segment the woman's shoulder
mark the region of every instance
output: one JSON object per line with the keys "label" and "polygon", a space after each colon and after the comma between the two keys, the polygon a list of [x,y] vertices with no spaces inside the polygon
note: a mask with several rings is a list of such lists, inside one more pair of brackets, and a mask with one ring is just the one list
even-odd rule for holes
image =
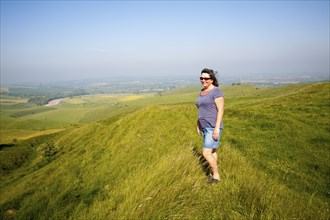
{"label": "woman's shoulder", "polygon": [[213,93],[219,95],[220,96],[224,96],[222,90],[218,87],[214,87],[213,89]]}
{"label": "woman's shoulder", "polygon": [[211,90],[216,93],[221,92],[222,93],[221,89],[219,87],[215,87]]}

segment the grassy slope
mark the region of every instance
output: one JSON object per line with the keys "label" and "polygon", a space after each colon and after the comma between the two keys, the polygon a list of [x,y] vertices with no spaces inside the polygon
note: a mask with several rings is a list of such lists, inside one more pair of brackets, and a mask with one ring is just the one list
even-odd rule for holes
{"label": "grassy slope", "polygon": [[[85,96],[69,99],[57,106],[51,107],[40,106],[38,107],[30,106],[26,104],[20,99],[9,99],[5,96],[1,96],[0,103],[1,110],[0,141],[1,144],[8,144],[14,139],[26,139],[34,135],[34,136],[43,135],[45,131],[51,132],[72,126],[80,125],[84,123],[102,119],[117,113],[123,109],[117,104],[123,99],[128,99],[132,97],[135,98],[131,95],[121,95],[113,96],[99,95],[97,96]],[[104,111],[99,114],[103,109]]]}
{"label": "grassy slope", "polygon": [[125,112],[131,112],[139,108],[152,104],[161,104],[178,103],[190,101],[196,96],[196,93],[186,93],[192,90],[189,88],[180,90],[182,94],[177,95],[155,96],[151,94],[137,95],[127,94],[105,95],[100,95],[84,96],[78,97],[64,101],[58,106],[50,107],[41,106],[37,107],[26,105],[22,99],[9,99],[5,96],[1,96],[0,103],[0,116],[1,120],[0,127],[0,144],[10,144],[14,139],[23,140],[35,136],[43,135],[46,132],[51,133],[56,130],[60,130],[64,128],[80,126],[84,124],[92,122]]}
{"label": "grassy slope", "polygon": [[[220,183],[211,187],[205,184],[206,176],[205,163],[200,156],[200,138],[195,133],[195,124],[197,113],[193,103],[196,97],[196,92],[188,91],[177,96],[173,95],[131,101],[128,106],[138,106],[155,103],[167,105],[150,106],[131,113],[118,115],[77,128],[70,128],[64,132],[21,143],[27,145],[32,152],[24,166],[15,170],[2,172],[0,205],[3,218],[15,216],[19,219],[33,218],[46,219],[52,218],[57,219],[69,218],[78,219],[112,219],[142,218],[152,219],[175,218],[270,218],[329,219],[329,152],[330,134],[329,95],[330,83],[317,84],[293,85],[278,88],[257,88],[250,86],[238,86],[223,88],[226,95],[225,128],[222,140],[222,147],[219,152],[219,167],[223,178]],[[9,154],[10,148],[4,148],[0,152]],[[183,102],[183,104],[168,104],[167,103]]]}

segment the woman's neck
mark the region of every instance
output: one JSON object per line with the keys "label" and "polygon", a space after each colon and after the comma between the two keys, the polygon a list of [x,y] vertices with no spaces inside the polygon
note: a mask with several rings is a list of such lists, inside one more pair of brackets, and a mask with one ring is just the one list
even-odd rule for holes
{"label": "woman's neck", "polygon": [[214,88],[214,85],[212,84],[210,85],[206,88],[204,86],[204,91],[209,91]]}

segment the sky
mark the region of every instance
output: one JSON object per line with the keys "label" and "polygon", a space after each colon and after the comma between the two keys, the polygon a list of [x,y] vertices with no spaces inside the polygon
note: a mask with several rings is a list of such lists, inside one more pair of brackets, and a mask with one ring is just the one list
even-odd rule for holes
{"label": "sky", "polygon": [[199,77],[200,71],[205,67],[217,70],[220,76],[247,76],[262,75],[318,74],[329,75],[329,1],[5,1],[1,0],[1,84],[48,81],[91,79],[92,78],[133,77],[143,79],[162,75],[175,78],[184,78]]}

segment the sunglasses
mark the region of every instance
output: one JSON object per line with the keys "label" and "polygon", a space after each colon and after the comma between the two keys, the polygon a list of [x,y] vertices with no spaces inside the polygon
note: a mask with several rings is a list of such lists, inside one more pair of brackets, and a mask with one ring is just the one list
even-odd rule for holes
{"label": "sunglasses", "polygon": [[208,80],[212,78],[200,77],[201,82],[203,80],[207,81]]}

